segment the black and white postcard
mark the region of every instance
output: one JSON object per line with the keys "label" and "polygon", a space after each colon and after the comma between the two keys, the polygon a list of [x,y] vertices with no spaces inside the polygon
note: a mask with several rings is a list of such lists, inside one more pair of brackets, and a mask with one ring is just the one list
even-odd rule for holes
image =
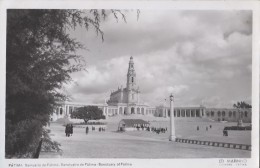
{"label": "black and white postcard", "polygon": [[4,1],[1,10],[1,112],[1,166],[8,168],[30,168],[41,167],[49,168],[78,167],[87,168],[98,167],[107,168],[122,167],[126,168],[145,167],[206,167],[253,168],[259,166],[259,32],[259,4],[255,2],[178,2],[136,2],[52,1],[29,1],[10,3]]}

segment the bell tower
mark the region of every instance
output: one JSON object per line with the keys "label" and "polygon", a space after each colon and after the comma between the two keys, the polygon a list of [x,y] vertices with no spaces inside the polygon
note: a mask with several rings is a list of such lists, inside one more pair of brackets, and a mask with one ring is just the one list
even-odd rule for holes
{"label": "bell tower", "polygon": [[130,58],[128,70],[127,77],[127,86],[126,86],[128,90],[134,89],[136,85],[136,73],[134,67],[133,57],[131,56]]}
{"label": "bell tower", "polygon": [[130,114],[135,113],[135,107],[134,109],[133,104],[135,103],[136,95],[137,97],[136,92],[136,73],[134,67],[133,57],[131,56],[130,58],[128,70],[127,75],[127,82],[126,86],[127,92],[127,114]]}

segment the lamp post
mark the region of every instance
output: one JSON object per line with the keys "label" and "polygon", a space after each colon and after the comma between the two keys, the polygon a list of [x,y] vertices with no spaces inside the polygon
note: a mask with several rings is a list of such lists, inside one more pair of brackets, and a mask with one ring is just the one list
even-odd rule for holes
{"label": "lamp post", "polygon": [[174,116],[174,105],[173,101],[174,103],[174,98],[172,94],[170,96],[170,135],[169,140],[171,141],[175,141],[176,137],[175,135],[175,131]]}
{"label": "lamp post", "polygon": [[242,115],[242,113],[239,107],[238,109],[238,113],[239,115],[238,122],[237,126],[239,127],[243,126]]}

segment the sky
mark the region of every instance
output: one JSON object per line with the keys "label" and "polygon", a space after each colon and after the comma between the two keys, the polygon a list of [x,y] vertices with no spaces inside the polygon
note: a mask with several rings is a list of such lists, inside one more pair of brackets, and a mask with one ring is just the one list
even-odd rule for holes
{"label": "sky", "polygon": [[169,97],[171,93],[175,96],[175,106],[196,106],[203,105],[207,107],[230,107],[238,101],[245,101],[251,104],[252,64],[252,15],[251,11],[232,10],[205,11],[171,10],[141,10],[138,21],[136,11],[126,11],[126,17],[127,21],[126,23],[119,18],[118,22],[113,16],[109,15],[106,20],[102,21],[101,28],[104,33],[104,40],[103,42],[93,29],[87,30],[79,27],[74,31],[70,32],[71,37],[75,38],[85,46],[88,50],[80,50],[76,53],[83,55],[87,63],[86,70],[72,74],[73,82],[65,86],[67,94],[71,96],[73,102],[92,103],[103,103],[108,99],[111,92],[121,86],[126,87],[126,77],[130,56],[133,56],[137,79],[137,84],[141,91],[141,98],[143,102],[152,106],[157,106],[163,104],[165,100],[169,101]]}

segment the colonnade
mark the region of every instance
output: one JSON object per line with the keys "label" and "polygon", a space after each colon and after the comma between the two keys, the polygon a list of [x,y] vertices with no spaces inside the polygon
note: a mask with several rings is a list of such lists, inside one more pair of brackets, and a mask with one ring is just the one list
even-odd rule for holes
{"label": "colonnade", "polygon": [[[188,117],[204,117],[205,115],[205,109],[203,108],[178,108],[178,107],[174,109],[174,117],[185,117],[183,118]],[[161,111],[162,114],[159,116],[166,117],[170,117],[170,109],[165,107],[164,107]]]}
{"label": "colonnade", "polygon": [[138,114],[145,115],[154,114],[155,110],[155,108],[153,109],[149,108],[149,109],[145,107],[134,106],[130,106],[128,110],[126,106],[105,106],[107,107],[103,107],[103,112],[105,116],[118,115],[126,115],[127,113],[130,114]]}

